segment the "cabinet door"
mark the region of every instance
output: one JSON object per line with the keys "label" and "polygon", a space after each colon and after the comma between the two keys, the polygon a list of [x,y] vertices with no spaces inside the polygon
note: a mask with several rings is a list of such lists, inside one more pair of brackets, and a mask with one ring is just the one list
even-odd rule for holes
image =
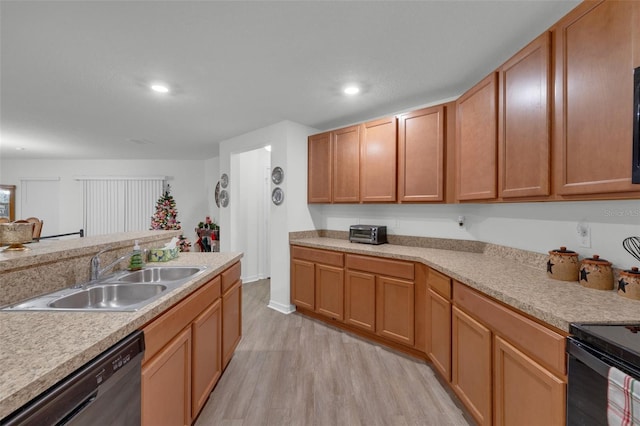
{"label": "cabinet door", "polygon": [[363,272],[347,270],[345,276],[345,322],[349,324],[373,333],[375,332],[376,300],[375,296],[376,292],[375,275]]}
{"label": "cabinet door", "polygon": [[452,310],[452,385],[455,392],[476,420],[481,425],[488,425],[492,423],[492,405],[491,342],[492,336],[489,329],[454,306]]}
{"label": "cabinet door", "polygon": [[242,283],[239,279],[222,297],[222,369],[226,368],[241,338],[242,333],[241,326],[242,287]]}
{"label": "cabinet door", "polygon": [[332,153],[333,157],[332,196],[332,201],[336,203],[355,203],[359,202],[360,149],[360,125],[352,126],[332,132]]}
{"label": "cabinet door", "polygon": [[444,162],[445,158],[444,119],[444,106],[440,105],[411,112],[400,116],[398,126],[398,196],[400,202],[444,201]]}
{"label": "cabinet door", "polygon": [[142,425],[148,426],[165,425],[169,426],[190,425],[191,421],[191,402],[190,398],[191,392],[190,374],[191,362],[191,328],[189,327],[176,336],[167,346],[155,355],[142,369]]}
{"label": "cabinet door", "polygon": [[433,291],[429,289],[427,300],[428,305],[429,319],[428,323],[429,329],[427,346],[428,354],[434,366],[449,383],[451,380],[451,302]]}
{"label": "cabinet door", "polygon": [[331,203],[332,158],[331,151],[331,132],[326,132],[321,134],[310,136],[308,139],[308,203]]}
{"label": "cabinet door", "polygon": [[500,196],[504,198],[539,196],[548,196],[550,192],[550,115],[551,109],[549,91],[550,61],[550,32],[545,32],[508,61],[500,68],[499,91],[500,95],[499,102],[499,186]]}
{"label": "cabinet door", "polygon": [[376,330],[377,334],[395,341],[412,346],[414,345],[414,284],[413,282],[382,276],[377,276],[376,281],[377,294],[376,301]]}
{"label": "cabinet door", "polygon": [[633,112],[632,91],[633,80],[632,45],[632,31],[638,24],[633,18],[632,9],[635,2],[625,1],[606,1],[602,2],[583,2],[555,25],[555,89],[555,182],[556,192],[562,195],[608,193],[640,190],[631,183],[632,127]]}
{"label": "cabinet door", "polygon": [[397,119],[393,116],[365,123],[362,126],[361,149],[361,158],[360,193],[362,202],[396,202],[396,190],[397,124]]}
{"label": "cabinet door", "polygon": [[464,94],[457,100],[456,129],[456,154],[457,196],[458,200],[471,200],[492,199],[496,197],[497,175],[497,120],[498,116],[497,103],[497,74],[493,73]]}
{"label": "cabinet door", "polygon": [[495,425],[560,425],[565,423],[565,383],[560,379],[541,366],[504,340],[495,336],[494,376],[495,390]]}
{"label": "cabinet door", "polygon": [[[633,45],[634,49],[633,58],[633,65],[634,69],[640,66],[640,25],[633,25]],[[640,22],[640,2],[633,2],[633,22]]]}
{"label": "cabinet door", "polygon": [[192,397],[192,417],[195,418],[203,407],[220,376],[222,371],[222,364],[221,339],[222,333],[221,300],[218,299],[196,318],[192,324],[192,356],[191,371]]}
{"label": "cabinet door", "polygon": [[315,276],[314,263],[312,262],[296,259],[291,259],[291,300],[294,305],[311,310],[315,310]]}
{"label": "cabinet door", "polygon": [[344,320],[344,270],[341,268],[320,264],[316,264],[315,268],[316,300],[316,311],[320,314],[324,315],[330,318],[342,321]]}

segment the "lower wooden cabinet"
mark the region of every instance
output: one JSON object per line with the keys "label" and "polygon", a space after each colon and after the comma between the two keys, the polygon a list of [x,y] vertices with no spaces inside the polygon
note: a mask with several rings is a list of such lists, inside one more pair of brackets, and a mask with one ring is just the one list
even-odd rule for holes
{"label": "lower wooden cabinet", "polygon": [[495,411],[495,425],[562,425],[565,421],[565,383],[553,374],[502,338],[496,336],[494,340],[494,361],[493,365],[494,379]]}
{"label": "lower wooden cabinet", "polygon": [[179,334],[151,360],[142,367],[142,414],[141,420],[143,425],[190,425],[191,421],[191,331],[188,327]]}
{"label": "lower wooden cabinet", "polygon": [[359,271],[355,271],[347,270],[345,274],[345,323],[375,334],[376,304],[376,288],[375,275]]}
{"label": "lower wooden cabinet", "polygon": [[434,366],[447,381],[451,381],[451,302],[430,289],[427,296],[428,327],[429,333],[427,340],[427,354],[431,360]]}
{"label": "lower wooden cabinet", "polygon": [[376,307],[376,332],[381,336],[413,347],[414,342],[414,282],[383,276],[376,276],[376,283],[377,296]]}
{"label": "lower wooden cabinet", "polygon": [[294,258],[291,261],[291,302],[297,306],[311,310],[315,310],[315,266],[313,262]]}
{"label": "lower wooden cabinet", "polygon": [[[142,425],[148,426],[165,425],[170,426],[189,425],[197,417],[222,373],[224,366],[230,359],[241,337],[241,295],[240,266],[238,262],[143,327],[146,347],[142,364]],[[233,281],[233,285],[228,285],[229,280]],[[222,293],[223,286],[226,291]]]}
{"label": "lower wooden cabinet", "polygon": [[320,314],[324,315],[332,319],[340,321],[344,321],[344,271],[342,267],[317,264],[315,270],[316,311]]}
{"label": "lower wooden cabinet", "polygon": [[490,425],[492,421],[492,392],[491,363],[492,335],[489,329],[459,309],[454,305],[452,315],[452,359],[453,363],[452,374],[452,385],[455,392],[470,412],[479,425]]}

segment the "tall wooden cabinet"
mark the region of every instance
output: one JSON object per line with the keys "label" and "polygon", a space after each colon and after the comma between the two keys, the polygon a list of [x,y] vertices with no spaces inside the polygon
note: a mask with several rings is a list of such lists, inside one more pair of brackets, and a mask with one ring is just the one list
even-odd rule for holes
{"label": "tall wooden cabinet", "polygon": [[331,132],[332,136],[332,202],[337,203],[355,203],[360,202],[360,126],[356,125]]}
{"label": "tall wooden cabinet", "polygon": [[364,123],[362,127],[361,150],[360,193],[362,202],[396,202],[396,156],[397,146],[396,142],[397,124],[396,117],[392,116],[381,119]]}
{"label": "tall wooden cabinet", "polygon": [[497,132],[498,110],[497,94],[498,87],[497,74],[493,72],[460,97],[456,102],[457,107],[456,116],[456,184],[458,200],[485,200],[497,198]]}
{"label": "tall wooden cabinet", "polygon": [[308,203],[330,203],[332,199],[332,147],[331,132],[326,132],[308,137],[308,184],[307,189]]}
{"label": "tall wooden cabinet", "polygon": [[454,131],[449,130],[447,126],[455,125],[455,105],[451,103],[422,109],[403,114],[398,117],[398,202],[433,202],[452,201],[447,195],[447,185],[452,186],[454,165],[448,164],[447,159],[453,158],[453,149]]}
{"label": "tall wooden cabinet", "polygon": [[556,193],[562,196],[640,191],[640,186],[631,184],[631,152],[633,105],[632,101],[634,32],[637,32],[638,22],[634,15],[637,1],[599,1],[582,3],[558,22],[554,27],[555,73],[555,135],[554,163]]}
{"label": "tall wooden cabinet", "polygon": [[551,138],[551,105],[552,97],[550,92],[551,54],[551,33],[546,31],[499,68],[499,118],[498,122],[499,186],[499,196],[505,198],[550,196]]}

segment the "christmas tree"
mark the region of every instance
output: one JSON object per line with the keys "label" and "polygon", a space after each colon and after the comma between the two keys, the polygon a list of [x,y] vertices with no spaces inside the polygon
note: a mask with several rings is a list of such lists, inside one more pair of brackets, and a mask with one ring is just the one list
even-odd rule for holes
{"label": "christmas tree", "polygon": [[[151,230],[180,230],[181,228],[180,222],[177,219],[177,212],[175,200],[171,194],[169,185],[167,185],[165,192],[158,200],[156,206],[156,210],[151,219]],[[189,251],[191,244],[185,236],[181,235],[179,243],[180,251]]]}

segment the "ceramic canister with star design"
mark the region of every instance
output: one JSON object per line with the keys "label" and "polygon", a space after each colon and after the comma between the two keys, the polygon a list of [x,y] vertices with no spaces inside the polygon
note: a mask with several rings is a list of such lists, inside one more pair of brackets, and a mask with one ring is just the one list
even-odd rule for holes
{"label": "ceramic canister with star design", "polygon": [[597,255],[594,254],[592,258],[587,258],[582,260],[579,273],[579,283],[584,287],[601,290],[613,290],[613,272],[611,262],[601,258]]}
{"label": "ceramic canister with star design", "polygon": [[548,252],[549,256],[547,263],[547,275],[551,278],[563,281],[578,281],[579,264],[578,253],[567,249],[566,247],[560,247],[560,249],[556,249]]}
{"label": "ceramic canister with star design", "polygon": [[620,272],[620,278],[618,281],[618,294],[625,297],[632,299],[640,300],[640,271],[638,267],[633,267],[629,270],[625,270]]}

